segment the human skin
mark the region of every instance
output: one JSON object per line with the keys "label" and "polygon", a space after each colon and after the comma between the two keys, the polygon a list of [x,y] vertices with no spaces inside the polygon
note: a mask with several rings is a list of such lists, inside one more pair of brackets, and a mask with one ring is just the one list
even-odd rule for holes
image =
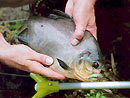
{"label": "human skin", "polygon": [[[0,61],[8,65],[25,71],[30,72],[37,73],[47,77],[59,79],[64,79],[65,77],[61,75],[60,74],[55,72],[51,69],[48,67],[44,67],[47,65],[52,65],[53,63],[53,59],[50,57],[46,55],[38,53],[33,50],[27,46],[21,44],[17,45],[11,45],[5,41],[5,40],[1,33],[0,34]],[[44,64],[45,66],[41,65]]]}
{"label": "human skin", "polygon": [[[0,61],[10,66],[26,71],[40,74],[47,77],[59,79],[65,79],[65,77],[54,71],[48,67],[48,68],[42,65],[42,64],[47,65],[52,65],[53,63],[53,59],[50,57],[46,55],[38,53],[33,50],[27,46],[23,45],[11,45],[7,43],[1,33],[0,34]],[[79,0],[69,0],[66,6],[66,8],[65,12],[74,18],[74,21],[76,25],[76,29],[73,35],[72,36],[71,43],[74,45],[78,44],[79,42],[82,38],[86,29],[89,30],[96,38],[96,28],[94,12],[94,8],[93,6],[95,1],[93,0],[82,0],[82,2]],[[0,0],[0,7],[15,7],[30,3],[37,0]],[[72,1],[74,2],[71,2]]]}
{"label": "human skin", "polygon": [[[8,65],[25,71],[30,72],[37,73],[47,77],[59,79],[64,79],[66,78],[62,75],[54,71],[48,67],[44,67],[47,65],[52,65],[53,63],[54,62],[52,57],[46,56],[48,55],[38,53],[33,50],[27,46],[25,45],[19,44],[21,45],[11,45],[8,43],[6,41],[1,33],[0,34],[0,61]],[[0,7],[14,7],[21,6],[27,4],[37,0],[0,0]],[[44,64],[45,66],[41,65]]]}
{"label": "human skin", "polygon": [[97,39],[97,35],[96,33],[97,29],[95,19],[95,14],[94,5],[96,0],[81,0],[83,1],[79,0],[68,0],[67,5],[66,3],[65,14],[66,12],[69,16],[73,17],[74,21],[76,26],[75,31],[72,36],[71,41],[72,45],[77,45],[83,37],[84,35],[85,30],[87,30],[91,32],[96,39]]}

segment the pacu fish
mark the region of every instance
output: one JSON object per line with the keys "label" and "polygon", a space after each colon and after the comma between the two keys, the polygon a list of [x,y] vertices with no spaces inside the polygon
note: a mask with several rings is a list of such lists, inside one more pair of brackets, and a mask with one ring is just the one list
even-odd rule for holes
{"label": "pacu fish", "polygon": [[70,39],[75,29],[75,25],[72,19],[68,19],[56,18],[56,19],[41,17],[37,17],[33,16],[27,21],[25,27],[28,29],[25,29],[20,33],[18,37],[19,39],[20,40],[27,43],[31,48],[40,53],[46,54],[53,57],[54,59],[54,64],[50,67],[54,70],[57,71],[62,74],[69,78],[77,79],[83,81],[92,81],[99,80],[102,76],[102,74],[100,73],[103,68],[104,65],[103,64],[101,52],[98,44],[96,40],[92,35],[90,32],[86,31],[85,34],[85,35],[81,42],[76,46],[72,46],[70,42]]}

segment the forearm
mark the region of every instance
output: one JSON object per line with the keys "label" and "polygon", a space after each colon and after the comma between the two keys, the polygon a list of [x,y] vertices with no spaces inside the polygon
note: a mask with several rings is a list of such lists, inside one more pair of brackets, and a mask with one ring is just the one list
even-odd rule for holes
{"label": "forearm", "polygon": [[0,7],[16,7],[24,5],[35,2],[36,1],[38,0],[0,0]]}

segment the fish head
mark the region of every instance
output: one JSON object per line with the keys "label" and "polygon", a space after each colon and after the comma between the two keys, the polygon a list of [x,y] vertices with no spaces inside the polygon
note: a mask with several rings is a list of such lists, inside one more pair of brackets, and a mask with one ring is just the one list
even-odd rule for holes
{"label": "fish head", "polygon": [[75,58],[69,65],[73,70],[74,73],[77,79],[83,81],[96,81],[102,78],[104,76],[101,74],[101,70],[102,70],[104,65],[103,64],[101,60],[97,60],[91,53],[92,52],[86,51],[82,53]]}
{"label": "fish head", "polygon": [[[101,72],[106,70],[104,64],[104,62],[102,54],[99,47],[98,43],[94,37],[88,32],[86,36],[88,37],[86,39],[85,37],[81,43],[80,43],[79,48],[81,49],[80,47],[83,47],[84,50],[82,51],[73,58],[69,63],[70,64],[63,64],[63,63],[61,64],[63,69],[65,69],[69,74],[71,73],[75,79],[77,79],[83,81],[92,81],[103,80],[104,76]],[[65,67],[62,66],[67,66]],[[82,45],[84,46],[81,46]]]}
{"label": "fish head", "polygon": [[70,78],[77,79],[81,81],[95,81],[102,80],[104,77],[101,73],[102,70],[104,70],[104,65],[102,61],[98,60],[97,60],[87,51],[86,51],[82,53],[73,59],[68,65],[63,61],[59,59],[57,59],[60,65],[66,72],[65,75],[66,73],[66,77],[69,77],[70,75]]}

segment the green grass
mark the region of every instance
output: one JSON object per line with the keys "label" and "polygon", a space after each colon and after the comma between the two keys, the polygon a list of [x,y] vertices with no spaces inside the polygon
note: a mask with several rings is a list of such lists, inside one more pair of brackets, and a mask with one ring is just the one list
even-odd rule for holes
{"label": "green grass", "polygon": [[84,95],[85,97],[86,98],[108,98],[104,96],[103,97],[103,92],[102,91],[98,91],[96,94],[94,91],[95,90],[90,90],[90,93],[88,93]]}

